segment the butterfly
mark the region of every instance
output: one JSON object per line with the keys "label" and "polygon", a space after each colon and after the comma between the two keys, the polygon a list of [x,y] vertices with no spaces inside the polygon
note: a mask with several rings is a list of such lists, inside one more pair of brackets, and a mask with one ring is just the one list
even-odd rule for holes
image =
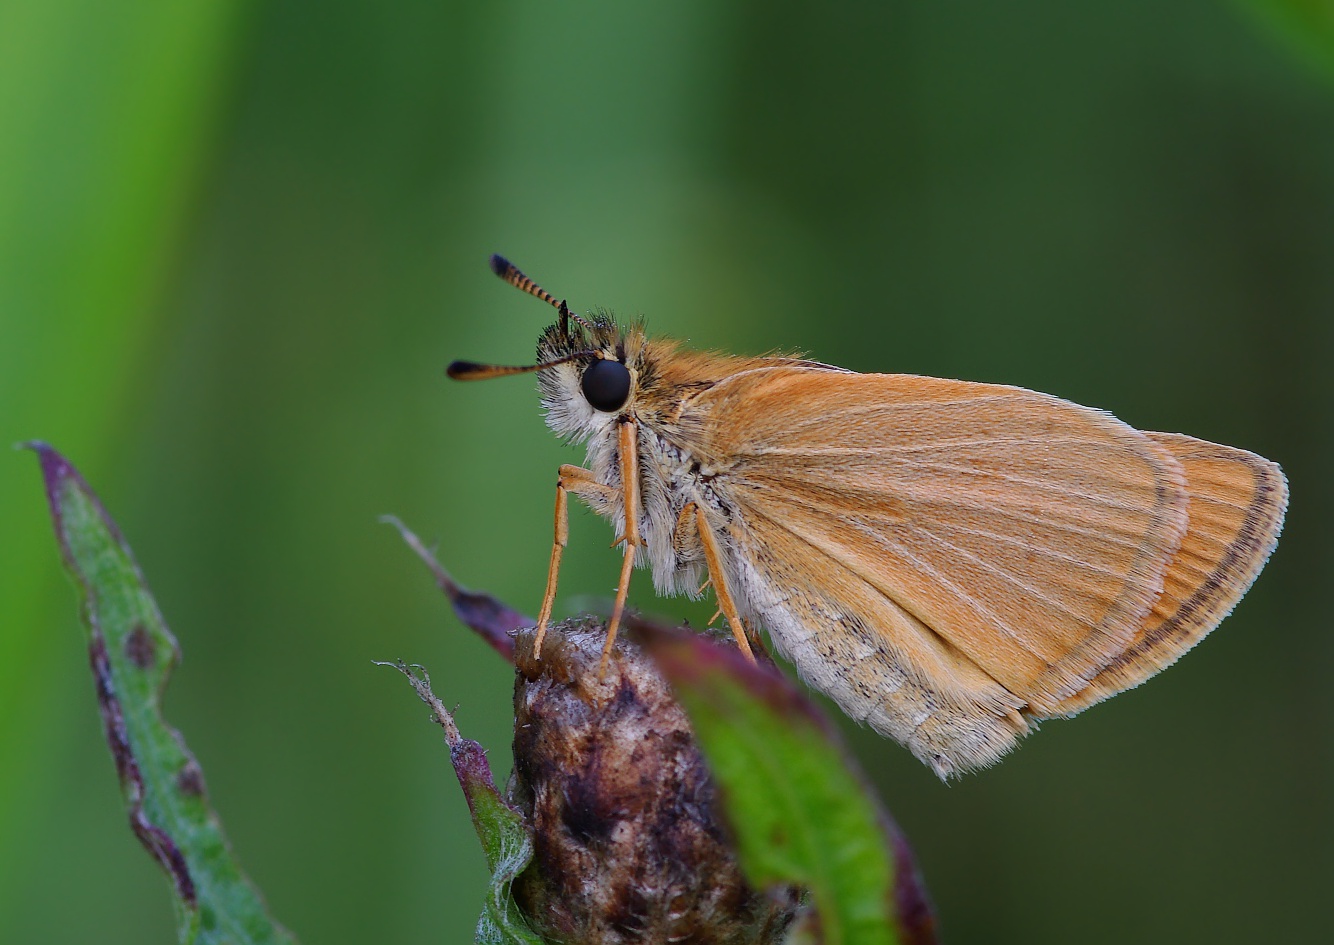
{"label": "butterfly", "polygon": [[553,548],[537,632],[539,650],[554,604],[571,493],[612,523],[624,552],[603,661],[614,643],[634,565],[648,563],[658,593],[700,596],[706,576],[739,647],[748,654],[761,626],[806,682],[831,697],[849,716],[904,745],[943,779],[995,763],[1043,719],[1073,715],[1150,677],[1178,659],[1223,620],[1257,577],[1277,543],[1287,505],[1287,482],[1278,465],[1251,452],[1182,435],[1138,431],[1106,412],[1019,387],[901,374],[866,374],[796,357],[748,357],[692,350],[601,314],[580,317],[499,255],[491,267],[506,282],[556,307],[558,319],[539,336],[536,364],[514,367],[455,361],[448,376],[468,380],[536,372],[548,426],[567,440],[587,443],[587,465],[559,468]]}

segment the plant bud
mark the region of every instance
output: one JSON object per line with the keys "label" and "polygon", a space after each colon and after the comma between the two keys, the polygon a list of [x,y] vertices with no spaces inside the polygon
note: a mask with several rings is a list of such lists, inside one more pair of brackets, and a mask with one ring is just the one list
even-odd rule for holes
{"label": "plant bud", "polygon": [[525,814],[534,832],[535,859],[514,884],[514,897],[539,933],[558,941],[612,945],[685,942],[742,945],[779,942],[797,909],[796,890],[757,891],[745,883],[720,817],[717,792],[685,714],[652,661],[635,642],[619,639],[603,678],[598,677],[605,627],[586,619],[553,627],[545,638],[540,660],[533,658],[534,630],[517,631],[514,763],[509,800]]}

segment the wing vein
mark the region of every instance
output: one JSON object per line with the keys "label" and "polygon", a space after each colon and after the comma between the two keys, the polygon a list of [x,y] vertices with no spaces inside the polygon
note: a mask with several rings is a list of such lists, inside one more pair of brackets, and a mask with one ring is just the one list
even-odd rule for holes
{"label": "wing vein", "polygon": [[[937,636],[948,641],[950,638],[928,622],[924,617],[866,575],[845,553],[845,549],[836,543],[827,543],[813,539],[804,529],[789,522],[782,521],[753,506],[752,510],[776,526],[830,557],[834,561],[846,568],[879,594],[910,614]],[[897,549],[903,558],[913,563],[923,573],[954,593],[958,599],[968,601],[978,613],[989,618],[989,624],[1013,641],[1023,650],[1039,660],[1047,662],[1046,657],[1032,649],[1012,627],[997,613],[968,594],[962,587],[933,565],[909,551],[904,545],[886,536],[882,539]]]}

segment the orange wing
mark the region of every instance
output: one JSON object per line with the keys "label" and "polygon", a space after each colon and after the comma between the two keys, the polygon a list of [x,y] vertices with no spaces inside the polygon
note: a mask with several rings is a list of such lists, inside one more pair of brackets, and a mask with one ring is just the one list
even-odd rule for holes
{"label": "orange wing", "polygon": [[[1255,560],[1223,569],[1207,564],[1173,565],[1184,538],[1191,559],[1218,551],[1232,525],[1210,525],[1188,533],[1188,494],[1213,495],[1207,476],[1188,487],[1186,467],[1202,464],[1181,439],[1141,433],[1102,412],[1019,388],[899,375],[859,375],[788,367],[747,371],[724,381],[691,401],[680,426],[728,509],[713,512],[729,549],[729,577],[804,675],[852,714],[904,743],[943,775],[996,760],[1027,727],[1025,718],[1072,712],[1143,678],[1171,660],[1220,620],[1260,569],[1277,526],[1248,535]],[[1222,588],[1186,613],[1192,585]]]}
{"label": "orange wing", "polygon": [[1072,714],[1140,683],[1176,661],[1223,620],[1253,583],[1276,545],[1289,498],[1286,481],[1278,465],[1247,451],[1175,434],[1149,433],[1149,437],[1172,452],[1185,469],[1189,499],[1188,531],[1166,574],[1163,592],[1129,646],[1097,674],[1086,688],[1054,707],[1057,713]]}

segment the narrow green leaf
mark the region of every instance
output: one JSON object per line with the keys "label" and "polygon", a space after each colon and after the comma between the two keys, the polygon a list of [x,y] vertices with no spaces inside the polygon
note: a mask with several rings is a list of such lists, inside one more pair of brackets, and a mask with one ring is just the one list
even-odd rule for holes
{"label": "narrow green leaf", "polygon": [[268,916],[261,897],[232,856],[218,820],[207,800],[202,771],[179,735],[160,716],[160,697],[180,653],[122,536],[82,477],[64,457],[43,443],[28,444],[38,453],[54,524],[65,565],[80,590],[99,707],[134,833],[165,871],[174,888],[180,941],[188,943],[295,943],[295,938]]}
{"label": "narrow green leaf", "polygon": [[[222,161],[219,134],[232,120],[231,97],[238,65],[246,64],[252,0],[124,0],[107,4],[75,0],[0,0],[0,339],[0,444],[41,433],[78,446],[85,465],[105,469],[123,450],[126,435],[150,408],[143,383],[165,358],[161,340],[182,307],[179,267],[207,215],[199,195]],[[56,877],[54,869],[25,872],[24,858],[49,843],[50,822],[33,815],[39,796],[59,793],[51,684],[58,676],[44,669],[59,651],[51,636],[26,632],[50,622],[55,609],[38,544],[49,540],[39,504],[12,500],[30,487],[25,463],[2,463],[0,467],[0,574],[0,812],[0,915],[23,924],[38,921],[39,909],[19,901]]]}
{"label": "narrow green leaf", "polygon": [[429,677],[421,667],[396,662],[378,664],[395,667],[409,679],[420,699],[432,709],[433,719],[443,728],[455,772],[463,791],[491,876],[486,899],[476,929],[475,942],[479,945],[544,945],[544,941],[529,928],[512,897],[512,884],[533,858],[532,834],[521,813],[506,802],[496,787],[483,747],[478,742],[462,737],[451,715],[431,690]]}
{"label": "narrow green leaf", "polygon": [[690,717],[701,746],[722,791],[724,805],[736,840],[738,855],[749,880],[758,886],[795,883],[808,889],[816,912],[819,941],[827,945],[881,945],[934,942],[934,921],[906,844],[842,749],[836,733],[796,687],[771,667],[746,663],[734,648],[722,647],[701,636],[640,625],[644,639]]}

